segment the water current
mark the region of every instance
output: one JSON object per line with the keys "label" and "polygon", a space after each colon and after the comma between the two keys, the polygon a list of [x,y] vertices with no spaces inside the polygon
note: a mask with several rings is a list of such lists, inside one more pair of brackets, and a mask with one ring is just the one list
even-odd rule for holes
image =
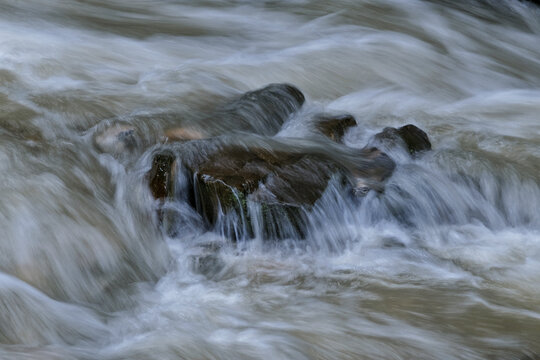
{"label": "water current", "polygon": [[[342,0],[238,1],[115,0],[0,0],[0,360],[236,359],[539,359],[540,345],[540,6],[516,0]],[[307,100],[272,139],[285,143],[309,138],[308,119],[316,112],[351,113],[359,123],[344,135],[345,146],[360,149],[382,128],[413,123],[428,133],[434,149],[415,159],[389,152],[397,165],[383,192],[370,192],[361,200],[349,198],[332,184],[310,212],[308,237],[269,242],[262,238],[234,242],[218,226],[210,229],[182,198],[168,204],[182,221],[174,237],[160,226],[146,176],[166,129],[189,124],[219,135],[233,129],[207,117],[216,108],[247,91],[280,82],[295,84],[305,95]],[[117,123],[135,127],[139,141],[136,151],[112,154],[97,149],[95,135]]]}

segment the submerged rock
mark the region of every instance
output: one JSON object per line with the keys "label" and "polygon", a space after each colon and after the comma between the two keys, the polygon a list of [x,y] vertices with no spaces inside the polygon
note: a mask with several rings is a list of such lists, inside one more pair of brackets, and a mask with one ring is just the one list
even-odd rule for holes
{"label": "submerged rock", "polygon": [[208,136],[201,131],[196,129],[182,127],[178,127],[172,128],[166,131],[164,136],[166,141],[184,141],[204,139]]}
{"label": "submerged rock", "polygon": [[94,141],[95,146],[102,152],[118,155],[134,150],[139,145],[136,136],[136,130],[133,126],[124,124],[116,124],[95,135]]}
{"label": "submerged rock", "polygon": [[280,83],[275,83],[263,88],[245,93],[240,97],[220,107],[209,116],[201,120],[198,124],[203,124],[204,129],[198,128],[193,124],[189,127],[179,127],[168,129],[165,134],[165,138],[171,141],[182,141],[206,138],[234,131],[241,131],[269,136],[275,135],[281,128],[284,122],[295,112],[300,109],[305,101],[303,93],[293,85]]}
{"label": "submerged rock", "polygon": [[369,191],[374,190],[381,193],[384,189],[384,183],[392,174],[395,168],[396,164],[388,155],[377,148],[373,147],[367,147],[361,150],[363,159],[370,161],[373,165],[364,167],[359,169],[353,169],[351,172],[354,177],[353,194],[358,197],[365,196]]}
{"label": "submerged rock", "polygon": [[301,108],[305,101],[305,97],[301,91],[293,85],[280,83],[275,83],[254,91],[248,92],[243,95],[238,99],[226,105],[217,111],[213,116],[217,121],[226,123],[228,129],[232,129],[246,131],[258,134],[271,136],[278,132],[285,121],[296,111]]}
{"label": "submerged rock", "polygon": [[194,255],[191,257],[192,265],[192,270],[205,276],[211,278],[218,274],[225,266],[224,260],[222,260],[217,252],[212,253],[208,253],[199,255]]}
{"label": "submerged rock", "polygon": [[351,115],[347,114],[335,115],[324,114],[320,114],[315,117],[316,125],[316,129],[324,135],[334,141],[340,143],[342,142],[342,139],[347,129],[357,125],[355,118]]}

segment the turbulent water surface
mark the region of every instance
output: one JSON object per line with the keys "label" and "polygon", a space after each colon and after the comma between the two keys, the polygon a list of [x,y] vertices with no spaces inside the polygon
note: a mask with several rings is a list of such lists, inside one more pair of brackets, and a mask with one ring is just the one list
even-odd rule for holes
{"label": "turbulent water surface", "polygon": [[[245,1],[105,0],[0,0],[0,359],[534,359],[540,351],[540,8],[520,1],[339,0]],[[191,124],[216,132],[229,130],[204,116],[238,94],[276,82],[296,84],[308,98],[302,110],[290,118],[275,138],[285,143],[310,136],[305,124],[311,113],[330,111],[354,114],[359,124],[347,132],[344,141],[348,147],[361,148],[382,128],[413,123],[428,132],[434,150],[416,159],[390,154],[398,164],[383,193],[371,192],[361,199],[351,199],[332,185],[311,211],[307,239],[230,241],[219,226],[208,230],[197,214],[181,199],[169,204],[181,219],[177,237],[169,237],[159,224],[146,176],[166,128]],[[136,127],[140,145],[136,151],[112,155],[96,149],[94,135],[117,122]]]}

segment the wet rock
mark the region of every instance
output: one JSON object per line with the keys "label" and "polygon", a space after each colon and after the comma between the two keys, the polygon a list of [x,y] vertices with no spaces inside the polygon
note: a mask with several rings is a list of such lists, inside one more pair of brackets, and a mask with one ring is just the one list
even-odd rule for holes
{"label": "wet rock", "polygon": [[245,93],[240,97],[218,108],[210,115],[200,120],[198,124],[204,124],[204,129],[198,128],[193,123],[191,128],[182,127],[170,129],[164,135],[171,141],[181,141],[206,138],[232,132],[239,131],[268,136],[275,135],[281,128],[284,122],[295,112],[300,109],[305,101],[305,97],[299,89],[289,84],[271,84],[263,88]]}
{"label": "wet rock", "polygon": [[405,142],[407,146],[409,153],[414,154],[419,152],[431,150],[431,144],[427,135],[424,131],[414,125],[410,124],[401,127],[397,129],[399,135]]}
{"label": "wet rock", "polygon": [[[305,233],[307,220],[306,213],[324,193],[331,179],[349,187],[356,196],[363,195],[371,190],[382,191],[384,182],[393,172],[395,164],[387,155],[375,148],[361,149],[347,149],[348,161],[341,161],[327,153],[323,153],[286,147],[279,143],[258,142],[251,145],[232,143],[215,138],[193,141],[181,145],[181,155],[178,161],[187,173],[186,177],[193,180],[186,191],[190,192],[193,206],[209,225],[222,229],[227,237],[234,238],[259,236],[270,238],[302,237]],[[152,168],[148,176],[152,194],[159,199],[164,199],[173,195],[172,172],[176,167],[176,160],[172,154],[160,153],[154,157]]]}
{"label": "wet rock", "polygon": [[130,125],[120,124],[115,124],[94,137],[94,144],[102,152],[118,155],[134,150],[138,146],[136,135],[136,131],[134,127]]}
{"label": "wet rock", "polygon": [[[305,233],[307,221],[306,213],[321,197],[332,180],[347,187],[357,196],[364,196],[372,190],[382,192],[386,180],[393,174],[396,164],[386,153],[387,149],[400,147],[408,154],[415,154],[432,148],[426,133],[412,124],[397,128],[386,128],[373,138],[374,145],[358,150],[339,145],[325,143],[324,150],[316,144],[310,145],[275,141],[261,135],[274,135],[293,112],[300,108],[305,100],[303,94],[294,86],[286,84],[272,84],[264,88],[247,93],[218,110],[209,121],[219,122],[227,130],[246,130],[260,135],[230,136],[211,137],[214,129],[202,131],[188,127],[171,129],[166,134],[167,138],[181,141],[174,145],[178,159],[171,153],[160,153],[155,156],[148,176],[150,188],[154,197],[163,200],[174,196],[174,169],[181,167],[186,178],[186,191],[191,195],[185,197],[209,225],[221,230],[229,238],[261,236],[267,238],[302,237]],[[339,115],[319,114],[314,119],[316,129],[335,142],[341,142],[346,130],[357,124],[353,116],[346,114]]]}
{"label": "wet rock", "polygon": [[[244,194],[251,194],[258,190],[256,199],[267,202],[271,201],[296,205],[312,205],[319,197],[332,173],[338,170],[337,164],[321,156],[274,151],[263,149],[248,149],[240,147],[226,148],[211,157],[195,169],[200,183],[216,183],[223,187],[222,191],[232,188]],[[221,200],[226,200],[224,196],[220,196]],[[260,191],[262,185],[265,191]]]}
{"label": "wet rock", "polygon": [[263,88],[248,92],[243,95],[237,100],[225,106],[222,111],[232,111],[240,113],[240,115],[247,115],[250,117],[263,117],[268,120],[268,125],[278,125],[277,131],[285,119],[293,112],[299,109],[305,103],[305,97],[301,91],[296,87],[290,84],[282,83],[275,83],[266,86]]}
{"label": "wet rock", "polygon": [[170,236],[174,236],[178,235],[176,230],[178,220],[176,214],[170,209],[166,208],[166,201],[173,201],[175,192],[175,182],[177,174],[177,163],[176,158],[173,153],[164,152],[159,153],[154,156],[151,169],[147,174],[150,189],[154,198],[160,202],[157,205],[157,218],[164,231]]}
{"label": "wet rock", "polygon": [[[251,237],[258,228],[266,236],[284,237],[288,233],[301,233],[303,221],[301,207],[312,206],[324,191],[332,174],[338,171],[338,165],[324,158],[317,158],[312,155],[283,152],[275,152],[260,148],[249,149],[235,146],[223,149],[198,166],[190,168],[196,175],[196,194],[198,211],[212,224],[217,224],[222,213],[235,212],[244,222],[242,230]],[[257,215],[249,211],[249,203],[259,206]],[[281,226],[275,222],[279,217],[282,222]]]}
{"label": "wet rock", "polygon": [[305,98],[302,92],[294,86],[289,84],[271,84],[263,88],[253,91],[247,92],[238,99],[217,110],[207,121],[217,123],[219,129],[228,131],[232,130],[243,131],[270,136],[276,134],[287,119],[304,104]]}
{"label": "wet rock", "polygon": [[354,177],[353,194],[357,197],[362,197],[372,190],[379,192],[383,192],[384,188],[384,183],[392,174],[396,166],[395,162],[385,153],[374,147],[367,147],[361,150],[363,159],[370,161],[372,165],[357,169],[353,169],[351,172]]}
{"label": "wet rock", "polygon": [[316,125],[316,129],[324,135],[334,141],[340,143],[342,142],[342,139],[347,129],[357,125],[355,118],[351,115],[347,114],[335,115],[324,114],[320,114],[315,117]]}
{"label": "wet rock", "polygon": [[371,144],[375,146],[380,147],[384,150],[390,149],[394,147],[400,147],[413,156],[419,153],[426,151],[431,150],[431,144],[427,135],[424,131],[414,125],[410,124],[399,128],[386,127],[382,132],[375,135]]}
{"label": "wet rock", "polygon": [[[273,151],[263,147],[252,146],[226,145],[213,149],[211,140],[199,140],[195,145],[204,152],[211,152],[207,156],[192,158],[187,156],[179,160],[190,175],[186,176],[193,179],[192,188],[187,190],[193,192],[193,205],[201,216],[212,226],[224,221],[225,216],[231,217],[226,234],[229,238],[248,237],[260,235],[266,238],[280,238],[303,235],[306,221],[303,209],[311,206],[320,198],[333,174],[338,174],[345,178],[346,168],[335,161],[322,155],[299,153],[288,151]],[[172,197],[176,159],[174,155],[167,153],[157,153],[154,158],[152,167],[148,174],[149,185],[154,198],[163,200]],[[164,216],[160,212],[160,220]]]}
{"label": "wet rock", "polygon": [[185,166],[195,175],[195,193],[197,210],[212,225],[219,223],[225,215],[235,213],[237,218],[230,220],[241,223],[233,231],[242,232],[248,236],[259,235],[269,238],[282,238],[292,236],[301,236],[305,235],[306,210],[311,208],[323,194],[332,178],[353,189],[361,182],[364,189],[381,191],[383,182],[391,175],[396,164],[385,154],[376,149],[354,150],[358,160],[356,164],[342,163],[325,154],[284,150],[271,150],[265,147],[251,147],[226,145],[199,163]]}
{"label": "wet rock", "polygon": [[166,131],[164,136],[166,141],[183,141],[196,140],[203,139],[207,137],[202,131],[195,129],[188,128],[184,127],[177,127],[175,128],[171,128]]}
{"label": "wet rock", "polygon": [[171,153],[160,153],[155,155],[153,159],[152,167],[147,175],[149,180],[149,186],[152,194],[156,199],[163,200],[173,196],[174,192],[174,182],[176,162],[175,156]]}

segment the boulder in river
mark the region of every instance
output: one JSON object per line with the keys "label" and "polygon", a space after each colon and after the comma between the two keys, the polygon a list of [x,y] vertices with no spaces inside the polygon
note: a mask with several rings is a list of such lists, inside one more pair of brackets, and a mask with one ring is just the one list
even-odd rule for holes
{"label": "boulder in river", "polygon": [[363,196],[372,190],[380,192],[384,191],[384,183],[392,174],[396,165],[384,151],[397,146],[412,155],[432,148],[426,133],[412,124],[395,129],[388,127],[374,137],[373,144],[362,149],[354,149],[339,144],[347,129],[356,125],[356,120],[350,114],[336,115],[320,114],[315,117],[315,126],[321,133],[338,144],[314,143],[310,145],[294,139],[278,140],[267,137],[278,132],[281,125],[304,101],[304,95],[294,86],[286,84],[273,84],[261,89],[249,92],[217,111],[212,121],[234,122],[237,130],[248,130],[258,135],[211,136],[190,128],[176,128],[169,132],[169,137],[180,140],[171,152],[158,153],[154,156],[152,168],[148,175],[150,189],[156,199],[165,200],[174,196],[174,173],[178,167],[186,173],[187,183],[185,190],[189,193],[185,197],[208,224],[224,231],[226,236],[233,238],[260,236],[266,238],[301,237],[305,235],[307,220],[306,214],[322,196],[331,181],[349,188],[355,196]]}
{"label": "boulder in river", "polygon": [[[307,154],[278,151],[271,151],[261,148],[250,148],[232,146],[225,148],[210,157],[205,161],[190,169],[195,175],[195,185],[198,211],[212,224],[218,222],[221,214],[234,211],[242,218],[246,220],[246,231],[252,234],[256,225],[248,208],[250,203],[260,207],[260,214],[264,235],[270,235],[271,232],[278,237],[285,235],[280,225],[272,221],[271,217],[280,217],[298,233],[302,233],[302,208],[312,206],[324,192],[331,177],[340,171],[339,164],[323,157]],[[270,226],[273,230],[269,231]]]}
{"label": "boulder in river", "polygon": [[[277,145],[273,147],[223,144],[217,147],[212,147],[213,139],[195,141],[190,144],[197,147],[205,156],[179,158],[183,168],[193,180],[192,188],[187,191],[192,192],[194,201],[193,205],[208,224],[215,225],[226,220],[226,216],[232,216],[231,221],[238,224],[229,224],[227,236],[231,237],[260,235],[266,238],[282,238],[290,236],[304,236],[306,222],[305,211],[310,209],[323,194],[332,178],[350,188],[357,195],[361,193],[353,189],[359,186],[365,191],[371,189],[382,190],[382,182],[392,174],[395,164],[389,157],[376,149],[350,150],[356,155],[357,163],[342,162],[326,154],[310,151],[282,148]],[[155,155],[152,169],[149,174],[150,187],[155,197],[161,199],[172,196],[173,192],[170,172],[174,166],[175,159],[168,153]]]}

